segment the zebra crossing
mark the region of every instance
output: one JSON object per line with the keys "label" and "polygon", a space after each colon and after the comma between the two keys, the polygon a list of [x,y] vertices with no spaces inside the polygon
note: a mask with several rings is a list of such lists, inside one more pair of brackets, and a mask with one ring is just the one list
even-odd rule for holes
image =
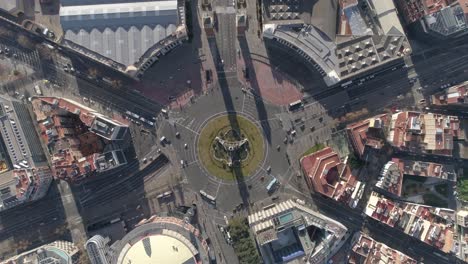
{"label": "zebra crossing", "polygon": [[254,95],[249,93],[245,93],[244,95],[241,112],[243,113],[254,117],[257,116],[257,105],[256,100],[261,100],[260,98]]}
{"label": "zebra crossing", "polygon": [[27,65],[28,65],[35,70],[41,70],[41,63],[38,51],[36,50],[21,50],[13,45],[14,44],[5,43],[2,38],[0,41],[0,54],[4,57],[8,57],[12,59],[10,60],[17,61],[18,61]]}

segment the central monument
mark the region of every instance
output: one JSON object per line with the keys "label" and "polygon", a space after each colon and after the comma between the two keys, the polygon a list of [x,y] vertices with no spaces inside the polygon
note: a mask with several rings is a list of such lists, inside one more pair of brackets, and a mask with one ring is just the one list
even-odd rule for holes
{"label": "central monument", "polygon": [[213,118],[207,121],[203,127],[197,141],[197,152],[200,163],[210,175],[227,180],[238,180],[251,175],[257,170],[265,155],[263,136],[256,124],[248,118],[238,114],[230,113]]}
{"label": "central monument", "polygon": [[243,134],[239,136],[239,132],[234,130],[230,130],[215,138],[216,144],[213,145],[215,158],[222,161],[226,163],[228,167],[239,166],[243,160],[247,159],[248,155],[248,138],[243,138]]}

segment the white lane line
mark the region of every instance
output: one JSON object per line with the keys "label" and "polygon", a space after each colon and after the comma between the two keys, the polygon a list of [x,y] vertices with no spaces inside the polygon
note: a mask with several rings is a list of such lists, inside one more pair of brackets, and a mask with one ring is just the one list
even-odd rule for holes
{"label": "white lane line", "polygon": [[215,198],[218,196],[219,188],[220,190],[221,183],[219,183],[217,189],[216,193]]}
{"label": "white lane line", "polygon": [[200,135],[198,132],[192,129],[191,128],[181,124],[177,122],[173,122],[176,124],[179,126],[180,126],[196,134],[196,135]]}
{"label": "white lane line", "polygon": [[243,98],[242,108],[241,112],[244,113],[244,109],[246,96],[244,93]]}

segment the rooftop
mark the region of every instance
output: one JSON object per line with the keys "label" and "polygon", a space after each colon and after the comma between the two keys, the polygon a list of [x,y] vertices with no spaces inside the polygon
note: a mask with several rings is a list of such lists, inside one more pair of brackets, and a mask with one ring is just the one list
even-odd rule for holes
{"label": "rooftop", "polygon": [[[27,107],[19,101],[0,97],[0,122],[2,125],[0,131],[6,150],[8,154],[8,158],[12,165],[12,171],[0,173],[0,211],[10,208],[25,202],[35,201],[41,198],[46,194],[51,181],[51,172],[47,166],[47,161],[37,134]],[[3,160],[2,163],[7,163],[7,160]]]}
{"label": "rooftop", "polygon": [[[285,1],[266,1],[264,14],[265,20],[263,27],[264,37],[275,40],[293,49],[314,65],[322,75],[326,83],[330,86],[342,80],[404,56],[412,51],[410,47],[396,13],[396,9],[392,1],[379,1],[369,0],[372,11],[362,9],[355,0],[319,0],[302,2],[297,0]],[[377,13],[378,23],[365,22],[372,21],[369,17]]]}
{"label": "rooftop", "polygon": [[418,239],[442,251],[447,253],[454,250],[454,233],[453,224],[455,220],[455,212],[449,209],[439,208],[401,202],[394,202],[389,199],[374,192],[372,192],[365,210],[366,215],[394,228],[400,229],[405,233]]}
{"label": "rooftop", "polygon": [[382,114],[371,118],[360,121],[356,123],[351,124],[346,127],[347,132],[354,150],[359,157],[362,157],[365,151],[365,148],[368,147],[376,149],[380,149],[384,144],[384,140],[383,129],[388,123],[388,119],[386,114]]}
{"label": "rooftop", "polygon": [[386,163],[382,169],[380,175],[378,182],[377,181],[376,186],[398,196],[401,196],[403,178],[403,174],[400,170],[398,163],[393,160]]}
{"label": "rooftop", "polygon": [[333,151],[330,147],[328,147],[301,158],[301,165],[310,188],[312,187],[315,191],[338,201],[349,203],[351,199],[351,196],[355,189],[358,183],[356,177],[352,173],[351,169],[347,164],[347,158],[343,163],[340,159],[337,153]]}
{"label": "rooftop", "polygon": [[63,179],[76,180],[81,179],[95,173],[111,169],[127,163],[125,156],[121,150],[117,149],[111,140],[121,140],[127,130],[127,126],[106,117],[88,107],[68,99],[51,97],[41,97],[33,100],[32,103],[41,131],[41,135],[46,143],[51,154],[52,169],[54,177]]}
{"label": "rooftop", "polygon": [[14,13],[18,11],[21,11],[23,7],[23,0],[4,0],[0,1],[0,9],[2,9],[10,13]]}
{"label": "rooftop", "polygon": [[177,238],[177,233],[173,236],[162,235],[152,235],[140,238],[142,239],[133,243],[122,258],[122,263],[168,263],[193,264],[197,263],[195,258],[189,247],[185,244],[190,244],[190,241],[181,236]]}
{"label": "rooftop", "polygon": [[65,33],[65,39],[69,40],[99,54],[109,58],[123,65],[128,66],[132,65],[139,60],[144,53],[154,45],[175,33],[178,25],[180,24],[179,19],[178,2],[174,0],[168,0],[166,1],[158,1],[144,2],[108,3],[91,4],[86,2],[81,5],[79,2],[74,4],[61,7],[60,12],[61,25]]}
{"label": "rooftop", "polygon": [[372,0],[368,0],[367,3],[369,3],[374,11],[379,21],[382,30],[384,35],[404,36],[404,31],[398,17],[396,8],[393,1]]}
{"label": "rooftop", "polygon": [[265,262],[280,263],[288,263],[305,256],[312,263],[322,263],[329,253],[323,245],[326,243],[329,245],[338,245],[348,229],[344,225],[292,200],[289,200],[284,202],[264,207],[262,210],[249,215],[248,218],[249,225],[254,234],[255,238],[260,246],[261,255]]}
{"label": "rooftop", "polygon": [[370,237],[364,234],[357,232],[353,238],[352,247],[352,252],[350,255],[349,262],[350,264],[371,263],[382,263],[405,264],[416,264],[417,261],[392,248],[388,247],[387,245],[380,242],[374,240]]}
{"label": "rooftop", "polygon": [[409,160],[404,160],[395,158],[391,160],[398,164],[399,170],[405,175],[419,176],[426,177],[431,177],[438,178],[446,180],[456,181],[456,174],[454,166],[450,164],[443,164],[430,162]]}
{"label": "rooftop", "polygon": [[78,264],[78,259],[77,257],[79,253],[78,247],[76,247],[73,243],[66,241],[57,241],[44,245],[11,258],[2,263],[22,263],[35,264],[50,263],[73,264]]}
{"label": "rooftop", "polygon": [[422,20],[428,29],[443,36],[455,35],[461,32],[465,32],[468,28],[468,0],[415,0],[410,2],[403,0],[397,0],[396,2],[406,23],[411,23]]}
{"label": "rooftop", "polygon": [[452,86],[439,93],[432,95],[431,100],[431,104],[438,105],[463,105],[468,104],[468,82],[464,82],[464,83],[458,85]]}
{"label": "rooftop", "polygon": [[111,263],[122,264],[130,262],[135,263],[139,263],[147,261],[155,261],[158,263],[191,263],[204,264],[209,262],[208,258],[209,248],[198,229],[180,219],[172,217],[161,217],[153,216],[148,219],[144,219],[131,231],[122,239],[111,245],[115,254],[111,256]]}
{"label": "rooftop", "polygon": [[430,113],[408,112],[401,112],[392,115],[388,137],[388,141],[395,147],[415,152],[424,152],[442,155],[452,155],[453,145],[453,138],[458,136],[460,130],[458,117]]}

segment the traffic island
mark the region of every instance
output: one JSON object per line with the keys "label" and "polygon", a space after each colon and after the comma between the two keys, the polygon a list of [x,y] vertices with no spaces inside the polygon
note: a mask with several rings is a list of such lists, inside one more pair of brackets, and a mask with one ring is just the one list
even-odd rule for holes
{"label": "traffic island", "polygon": [[202,129],[199,138],[197,146],[198,157],[201,164],[209,174],[223,180],[238,180],[253,174],[263,160],[265,154],[264,147],[264,140],[259,128],[251,121],[247,118],[236,114],[226,114],[209,120]]}

